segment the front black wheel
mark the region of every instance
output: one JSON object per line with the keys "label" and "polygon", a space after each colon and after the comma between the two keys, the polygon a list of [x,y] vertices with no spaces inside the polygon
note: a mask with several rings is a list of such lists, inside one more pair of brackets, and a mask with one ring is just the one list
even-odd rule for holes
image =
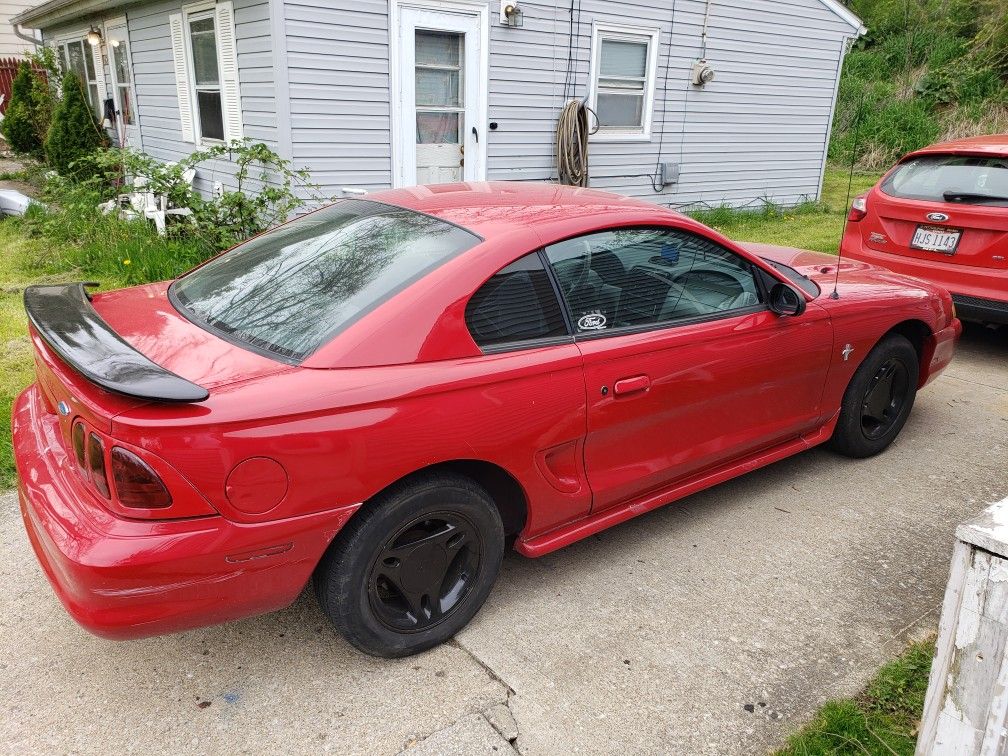
{"label": "front black wheel", "polygon": [[469,478],[432,473],[397,486],[364,505],[338,535],[315,571],[314,585],[321,607],[332,623],[357,649],[381,657],[408,656],[446,641],[468,623],[486,600],[498,573],[504,549],[504,533],[498,510],[485,490]]}
{"label": "front black wheel", "polygon": [[867,356],[853,376],[844,396],[839,419],[829,445],[836,451],[847,456],[858,458],[873,456],[888,447],[897,436],[906,422],[914,403],[919,377],[919,362],[916,350],[906,337],[896,334],[890,334],[877,344]]}

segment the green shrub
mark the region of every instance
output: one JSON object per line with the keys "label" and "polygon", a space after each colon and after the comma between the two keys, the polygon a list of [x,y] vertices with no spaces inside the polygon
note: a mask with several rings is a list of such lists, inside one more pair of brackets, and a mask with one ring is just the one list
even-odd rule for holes
{"label": "green shrub", "polygon": [[53,113],[52,120],[44,145],[47,161],[60,173],[81,178],[90,169],[89,165],[81,160],[105,144],[105,137],[88,104],[81,80],[74,74],[69,72],[63,75],[60,100]]}
{"label": "green shrub", "polygon": [[31,112],[31,108],[34,76],[27,62],[22,62],[12,83],[11,97],[3,120],[0,124],[0,130],[11,149],[17,153],[34,155],[40,152],[42,145],[35,130]]}

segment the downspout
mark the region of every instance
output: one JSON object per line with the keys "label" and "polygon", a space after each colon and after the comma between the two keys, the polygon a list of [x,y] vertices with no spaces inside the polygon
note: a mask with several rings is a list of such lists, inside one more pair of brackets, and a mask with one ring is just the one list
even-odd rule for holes
{"label": "downspout", "polygon": [[41,39],[33,35],[29,35],[22,31],[20,24],[13,24],[12,27],[14,33],[18,38],[30,43],[35,46],[41,44]]}

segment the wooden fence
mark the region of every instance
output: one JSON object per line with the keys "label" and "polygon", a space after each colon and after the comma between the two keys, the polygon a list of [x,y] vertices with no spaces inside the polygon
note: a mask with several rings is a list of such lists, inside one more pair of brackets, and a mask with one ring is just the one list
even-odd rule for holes
{"label": "wooden fence", "polygon": [[[6,58],[0,58],[0,95],[4,95],[0,104],[0,114],[4,113],[10,100],[13,80],[23,59],[16,57],[10,57]],[[33,71],[40,77],[45,78],[46,74],[44,70],[36,68]]]}

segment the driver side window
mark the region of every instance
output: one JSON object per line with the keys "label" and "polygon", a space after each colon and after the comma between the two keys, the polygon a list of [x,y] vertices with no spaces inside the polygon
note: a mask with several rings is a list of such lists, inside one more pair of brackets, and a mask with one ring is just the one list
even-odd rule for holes
{"label": "driver side window", "polygon": [[752,267],[747,261],[712,241],[693,233],[671,228],[629,228],[593,233],[547,246],[545,250],[578,333],[597,332],[621,327],[668,323],[689,319],[727,315],[761,306],[761,296]]}

